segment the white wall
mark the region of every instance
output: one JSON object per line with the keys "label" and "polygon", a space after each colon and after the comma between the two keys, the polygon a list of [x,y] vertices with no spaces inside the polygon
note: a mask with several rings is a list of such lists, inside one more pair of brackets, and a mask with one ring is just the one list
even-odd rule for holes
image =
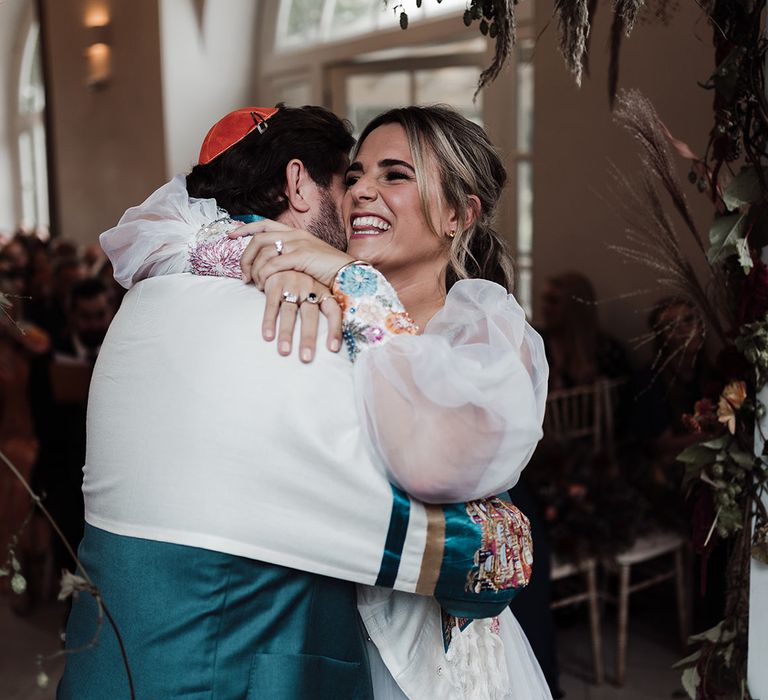
{"label": "white wall", "polygon": [[[577,270],[592,279],[600,300],[599,313],[603,328],[626,343],[647,331],[646,316],[657,297],[670,295],[670,288],[661,288],[654,273],[638,264],[630,263],[608,249],[609,244],[625,244],[624,226],[608,165],[612,162],[634,178],[640,169],[639,146],[625,131],[613,123],[607,98],[609,8],[600,6],[603,11],[597,13],[592,40],[592,75],[578,90],[557,49],[556,22],[552,22],[538,42],[535,54],[534,192],[534,297],[538,305],[547,278],[568,270]],[[676,137],[688,143],[696,153],[705,150],[712,121],[712,92],[701,89],[696,81],[705,82],[714,68],[711,30],[696,3],[683,2],[669,26],[638,24],[622,48],[620,79],[621,88],[638,88],[651,99],[662,120]],[[679,172],[695,218],[705,237],[714,212],[711,203],[686,181],[688,165],[680,159]],[[672,215],[684,247],[693,259],[701,260],[677,218]],[[632,353],[639,364],[650,354],[647,346]],[[538,29],[551,19],[546,11],[537,16]],[[648,289],[652,293],[626,298],[622,295]]]}
{"label": "white wall", "polygon": [[257,0],[229,0],[225,3],[208,0],[160,0],[160,17],[163,95],[167,173],[169,177],[180,172],[187,172],[196,161],[200,144],[211,125],[229,111],[252,103],[255,97],[256,18]]}
{"label": "white wall", "polygon": [[17,163],[15,131],[16,127],[18,75],[23,47],[32,12],[31,0],[6,0],[0,3],[0,97],[2,101],[0,109],[0,234],[14,229],[19,219],[16,169]]}
{"label": "white wall", "polygon": [[107,6],[110,20],[111,76],[104,89],[92,90],[86,86],[87,67],[83,52],[89,41],[85,19],[95,0],[41,0],[48,85],[49,141],[53,158],[49,165],[55,185],[51,194],[56,213],[55,232],[65,238],[84,244],[95,242],[101,232],[113,226],[127,208],[138,203],[165,181],[165,147],[163,129],[159,13],[157,0],[145,0],[133,3],[113,1]]}

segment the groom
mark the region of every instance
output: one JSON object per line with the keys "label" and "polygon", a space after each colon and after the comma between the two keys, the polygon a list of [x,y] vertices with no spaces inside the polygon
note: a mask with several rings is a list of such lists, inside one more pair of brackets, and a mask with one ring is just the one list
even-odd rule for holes
{"label": "groom", "polygon": [[[184,183],[174,180],[102,237],[120,281],[131,287],[103,345],[91,386],[85,478],[86,531],[78,554],[100,590],[120,630],[139,700],[178,698],[265,698],[279,700],[372,697],[365,642],[356,607],[355,582],[436,596],[451,614],[481,617],[499,613],[513,595],[511,589],[466,591],[466,582],[480,549],[490,549],[483,530],[455,505],[449,519],[436,507],[425,507],[391,486],[370,461],[355,408],[352,370],[344,356],[320,351],[312,366],[281,359],[257,331],[264,295],[236,280],[181,274],[145,278],[149,269],[185,273],[189,241],[168,237],[158,246],[152,233],[160,227],[215,229],[226,216],[215,204],[238,216],[259,212],[343,245],[338,209],[343,190],[341,179],[353,141],[348,126],[323,108],[247,109],[228,115],[208,133],[199,163]],[[129,697],[116,636],[105,625],[95,647],[69,656],[58,698],[84,700]],[[90,596],[81,595],[74,605],[67,632],[68,649],[87,645],[95,629],[96,607]]]}

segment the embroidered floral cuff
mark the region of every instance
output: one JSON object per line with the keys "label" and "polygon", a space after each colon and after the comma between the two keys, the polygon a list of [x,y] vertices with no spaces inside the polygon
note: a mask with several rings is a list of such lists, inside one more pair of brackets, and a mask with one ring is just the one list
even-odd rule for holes
{"label": "embroidered floral cuff", "polygon": [[250,236],[233,239],[228,238],[228,233],[243,224],[234,220],[223,210],[219,210],[221,217],[201,228],[190,242],[188,257],[188,270],[196,275],[241,278],[240,259],[250,240]]}
{"label": "embroidered floral cuff", "polygon": [[338,274],[334,284],[334,295],[343,312],[342,334],[350,360],[354,362],[360,352],[366,348],[384,343],[391,337],[401,334],[417,335],[418,329],[410,318],[393,288],[383,275],[370,265],[361,262],[345,266]]}

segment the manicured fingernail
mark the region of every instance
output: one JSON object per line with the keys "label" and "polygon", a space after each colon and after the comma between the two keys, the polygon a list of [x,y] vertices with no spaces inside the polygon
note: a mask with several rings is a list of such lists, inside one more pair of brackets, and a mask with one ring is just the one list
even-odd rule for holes
{"label": "manicured fingernail", "polygon": [[279,344],[279,351],[282,353],[286,354],[290,352],[290,343],[287,341],[281,341]]}
{"label": "manicured fingernail", "polygon": [[304,348],[301,353],[301,357],[302,361],[307,362],[311,361],[312,357],[312,351],[308,348]]}
{"label": "manicured fingernail", "polygon": [[337,339],[333,339],[331,342],[330,347],[333,352],[335,352],[339,351],[340,347],[340,341]]}

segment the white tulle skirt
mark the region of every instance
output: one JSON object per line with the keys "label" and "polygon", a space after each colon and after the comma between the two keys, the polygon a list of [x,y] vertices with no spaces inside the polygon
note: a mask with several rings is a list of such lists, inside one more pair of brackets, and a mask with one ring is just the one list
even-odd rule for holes
{"label": "white tulle skirt", "polygon": [[[498,638],[499,643],[495,649],[484,648],[482,643],[478,646],[473,639],[470,654],[501,655],[492,664],[495,673],[501,673],[501,678],[492,679],[487,678],[488,684],[484,687],[470,691],[462,691],[457,688],[456,697],[465,700],[479,700],[487,698],[491,700],[553,700],[544,676],[525,635],[510,610],[506,609],[499,617]],[[409,697],[398,685],[385,664],[376,646],[369,640],[368,647],[374,696],[375,700],[433,700],[433,698]],[[487,669],[489,660],[485,658],[482,664]],[[458,669],[454,669],[454,674],[462,672]],[[450,700],[442,695],[440,700]],[[459,684],[465,679],[459,679]]]}

